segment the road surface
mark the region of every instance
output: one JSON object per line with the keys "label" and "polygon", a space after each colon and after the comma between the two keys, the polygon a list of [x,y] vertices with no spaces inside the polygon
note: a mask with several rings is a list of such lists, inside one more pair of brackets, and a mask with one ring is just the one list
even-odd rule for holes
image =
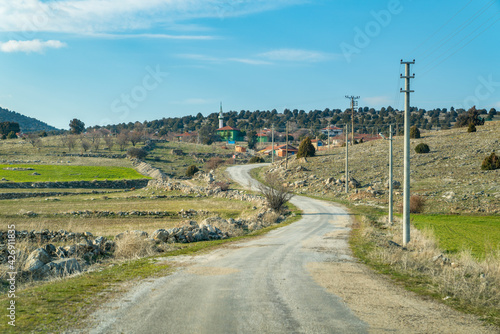
{"label": "road surface", "polygon": [[[345,210],[333,204],[304,197],[296,196],[291,201],[305,212],[303,218],[294,224],[272,231],[263,237],[227,246],[205,255],[190,257],[176,257],[182,269],[167,277],[142,282],[119,300],[105,305],[94,315],[88,332],[95,333],[380,333],[489,333],[480,324],[474,323],[469,327],[469,320],[439,304],[426,302],[402,290],[395,288],[366,269],[351,258],[347,242],[350,220]],[[228,170],[232,178],[245,186],[257,184],[248,176],[248,171],[257,165],[233,166]]]}

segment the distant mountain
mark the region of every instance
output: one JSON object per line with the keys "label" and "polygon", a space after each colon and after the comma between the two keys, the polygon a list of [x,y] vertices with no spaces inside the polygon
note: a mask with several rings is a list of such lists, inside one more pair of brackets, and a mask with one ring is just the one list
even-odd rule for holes
{"label": "distant mountain", "polygon": [[16,112],[5,109],[0,107],[0,122],[15,122],[19,123],[21,131],[25,133],[30,132],[49,131],[58,130],[58,129],[34,118],[23,115]]}

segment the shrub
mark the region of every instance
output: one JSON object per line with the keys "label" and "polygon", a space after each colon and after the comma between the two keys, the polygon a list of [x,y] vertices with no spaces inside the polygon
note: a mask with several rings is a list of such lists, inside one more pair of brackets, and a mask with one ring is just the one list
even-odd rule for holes
{"label": "shrub", "polygon": [[419,154],[423,154],[431,152],[430,151],[430,149],[428,145],[424,143],[419,143],[415,148],[415,152]]}
{"label": "shrub", "polygon": [[128,149],[127,154],[130,158],[141,159],[143,159],[149,154],[144,150],[145,149],[132,147]]}
{"label": "shrub", "polygon": [[11,133],[10,131],[6,137],[6,139],[14,139],[18,138],[15,132],[11,131]]}
{"label": "shrub", "polygon": [[468,128],[467,132],[470,133],[475,132],[477,131],[474,123],[470,123],[468,127]]}
{"label": "shrub", "polygon": [[[414,195],[410,196],[410,213],[421,213],[424,211],[425,205],[425,199],[417,195]],[[401,203],[399,207],[399,212],[403,214],[403,203]]]}
{"label": "shrub", "polygon": [[195,173],[199,171],[199,169],[194,165],[192,165],[188,167],[186,171],[186,176],[190,177],[194,175]]}
{"label": "shrub", "polygon": [[315,155],[315,148],[312,144],[311,139],[307,137],[303,140],[302,140],[299,146],[298,152],[297,154],[297,158],[306,157],[311,157]]}
{"label": "shrub", "polygon": [[265,179],[266,185],[260,185],[259,189],[266,200],[268,207],[274,211],[279,213],[279,212],[283,211],[283,207],[294,195],[283,185],[282,180],[278,175],[272,173],[266,175]]}
{"label": "shrub", "polygon": [[218,187],[222,190],[220,191],[227,191],[229,188],[229,183],[225,182],[218,181],[212,184],[214,187]]}
{"label": "shrub", "polygon": [[496,155],[494,151],[489,156],[485,157],[485,158],[482,163],[481,168],[481,169],[486,170],[491,170],[500,169],[500,158],[497,156]]}
{"label": "shrub", "polygon": [[117,240],[116,241],[116,250],[114,254],[116,258],[130,259],[134,258],[138,258],[148,256],[155,254],[154,247],[154,243],[147,239],[133,234],[127,234]]}
{"label": "shrub", "polygon": [[475,125],[484,125],[484,121],[485,121],[483,118],[479,117],[480,113],[476,109],[474,105],[471,109],[469,109],[467,113],[463,113],[459,115],[458,116],[455,125],[456,128],[468,126],[471,122]]}
{"label": "shrub", "polygon": [[265,162],[263,158],[258,156],[256,156],[252,157],[249,161],[249,163],[261,163]]}
{"label": "shrub", "polygon": [[224,160],[219,157],[212,157],[206,164],[206,166],[208,170],[213,170],[217,169],[220,165],[224,164]]}
{"label": "shrub", "polygon": [[418,126],[412,126],[410,129],[410,138],[415,139],[417,139],[421,137],[420,134],[420,132],[418,128],[416,127]]}

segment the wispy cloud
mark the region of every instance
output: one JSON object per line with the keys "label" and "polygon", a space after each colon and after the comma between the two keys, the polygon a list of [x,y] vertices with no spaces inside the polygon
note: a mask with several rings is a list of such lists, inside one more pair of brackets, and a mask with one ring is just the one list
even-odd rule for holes
{"label": "wispy cloud", "polygon": [[277,61],[300,62],[318,62],[330,60],[334,59],[339,57],[337,55],[321,52],[307,50],[297,49],[279,49],[259,54],[259,56],[267,59]]}
{"label": "wispy cloud", "polygon": [[0,0],[0,31],[27,32],[33,31],[77,33],[135,31],[157,27],[164,28],[179,22],[195,18],[219,18],[239,16],[271,10],[303,2],[307,0],[212,0],[150,0],[146,1],[128,0],[28,0],[22,1]]}
{"label": "wispy cloud", "polygon": [[366,104],[372,106],[387,105],[393,102],[389,97],[385,96],[376,96],[374,97],[364,97],[363,100]]}
{"label": "wispy cloud", "polygon": [[30,53],[32,52],[43,53],[47,49],[58,49],[66,46],[66,44],[57,40],[42,41],[35,39],[36,40],[19,41],[15,40],[11,40],[4,43],[0,41],[0,51],[5,53],[20,52]]}
{"label": "wispy cloud", "polygon": [[180,58],[196,60],[199,61],[204,62],[221,63],[234,62],[252,65],[271,65],[272,63],[264,60],[248,58],[228,57],[215,57],[197,54],[178,54],[177,56]]}
{"label": "wispy cloud", "polygon": [[185,40],[211,40],[219,37],[207,35],[182,35],[160,34],[145,33],[133,34],[121,34],[99,33],[90,33],[89,36],[100,38],[111,39],[130,39],[137,38],[162,39]]}

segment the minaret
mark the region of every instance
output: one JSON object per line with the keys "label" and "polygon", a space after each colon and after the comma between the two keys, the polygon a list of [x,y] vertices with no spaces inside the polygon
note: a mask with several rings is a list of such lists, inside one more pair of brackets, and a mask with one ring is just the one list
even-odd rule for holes
{"label": "minaret", "polygon": [[221,101],[220,106],[220,111],[218,119],[219,117],[219,128],[223,128],[224,124],[223,118],[222,103]]}

